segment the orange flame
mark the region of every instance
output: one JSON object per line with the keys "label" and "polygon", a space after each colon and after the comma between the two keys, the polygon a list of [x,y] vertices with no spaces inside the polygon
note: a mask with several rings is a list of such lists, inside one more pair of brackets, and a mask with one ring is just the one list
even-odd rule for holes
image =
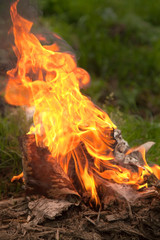
{"label": "orange flame", "polygon": [[13,182],[20,179],[23,179],[23,172],[19,174],[20,175],[14,176],[12,177],[11,182]]}
{"label": "orange flame", "polygon": [[38,40],[42,41],[47,42],[47,41],[46,37],[41,34],[35,34],[35,35],[38,39]]}
{"label": "orange flame", "polygon": [[[90,80],[89,75],[86,71],[78,67],[73,54],[59,51],[59,47],[55,44],[42,46],[38,39],[34,34],[30,32],[33,23],[21,17],[17,12],[18,0],[11,5],[10,13],[13,24],[13,31],[15,42],[13,49],[17,57],[17,63],[16,67],[8,72],[9,80],[6,89],[5,97],[8,103],[15,105],[20,105],[35,106],[35,111],[33,119],[34,125],[30,129],[29,133],[35,134],[37,145],[48,147],[53,157],[59,162],[66,173],[69,173],[69,163],[71,158],[74,160],[76,172],[83,189],[91,193],[91,197],[98,203],[97,185],[95,177],[96,174],[105,180],[112,180],[117,183],[134,184],[139,188],[144,185],[143,176],[152,172],[159,177],[159,169],[155,168],[151,168],[146,164],[145,168],[139,168],[137,172],[133,172],[120,166],[111,164],[114,157],[113,153],[115,141],[113,135],[114,130],[116,127],[105,112],[96,107],[87,97],[81,94],[79,86],[88,84]],[[81,143],[85,146],[86,152],[80,147]]]}

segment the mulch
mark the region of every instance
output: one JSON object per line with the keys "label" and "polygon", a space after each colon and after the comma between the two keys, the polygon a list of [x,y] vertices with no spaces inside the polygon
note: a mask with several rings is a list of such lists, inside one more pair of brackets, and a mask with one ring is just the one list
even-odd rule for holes
{"label": "mulch", "polygon": [[[160,239],[160,195],[155,191],[152,192],[139,198],[132,202],[129,202],[119,197],[108,196],[108,200],[107,205],[101,206],[101,209],[94,209],[90,206],[85,205],[83,199],[78,203],[69,203],[64,209],[62,200],[52,200],[42,197],[22,197],[15,199],[4,200],[0,202],[0,239],[5,240],[23,239],[30,240],[35,239],[78,240],[120,240],[129,240],[127,239],[136,240],[156,240]],[[48,201],[53,201],[51,214],[48,214],[49,210],[46,209],[48,205]],[[53,212],[57,203],[59,207],[55,215]],[[40,213],[39,209],[41,208],[42,201],[45,207]],[[35,206],[38,204],[37,210]]]}

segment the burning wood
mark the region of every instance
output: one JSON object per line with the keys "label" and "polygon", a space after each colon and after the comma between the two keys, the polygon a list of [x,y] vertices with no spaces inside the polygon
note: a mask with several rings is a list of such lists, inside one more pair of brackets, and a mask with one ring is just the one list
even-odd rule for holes
{"label": "burning wood", "polygon": [[[160,216],[156,213],[160,211],[159,191],[160,167],[156,165],[150,166],[146,163],[145,154],[154,143],[148,142],[136,148],[130,148],[128,144],[122,137],[120,132],[105,112],[98,108],[86,97],[81,94],[80,87],[89,84],[89,75],[85,70],[78,68],[73,54],[60,51],[60,47],[55,43],[51,45],[41,45],[38,39],[44,40],[42,35],[36,36],[30,32],[33,23],[21,17],[17,12],[17,5],[20,0],[16,0],[11,6],[10,12],[13,24],[13,31],[15,42],[14,51],[17,57],[17,66],[8,72],[9,79],[5,96],[8,103],[20,106],[24,105],[34,108],[33,125],[25,136],[19,138],[23,157],[23,173],[18,176],[13,177],[12,181],[23,177],[27,198],[16,199],[17,203],[5,201],[0,204],[0,220],[2,224],[0,235],[3,239],[12,239],[8,229],[15,233],[13,239],[32,239],[32,235],[35,231],[33,239],[45,238],[49,239],[54,238],[59,239],[60,234],[66,239],[84,239],[88,240],[97,239],[113,239],[148,239],[160,239],[159,226]],[[29,194],[39,194],[40,198],[33,199],[28,197]],[[64,211],[68,211],[63,219],[57,219]],[[91,209],[86,206],[86,202],[95,207]],[[148,223],[149,229],[145,230]],[[95,211],[99,206],[99,212]]]}
{"label": "burning wood", "polygon": [[66,196],[70,195],[74,195],[79,196],[68,177],[59,164],[51,155],[48,150],[49,149],[38,147],[36,146],[35,137],[34,135],[27,135],[20,139],[23,155],[23,169],[25,186],[27,194],[38,194],[46,196],[49,198],[62,199],[66,198]]}
{"label": "burning wood", "polygon": [[35,108],[33,119],[33,125],[30,129],[28,134],[22,140],[24,180],[26,186],[27,192],[36,192],[45,196],[55,198],[59,198],[66,195],[82,195],[89,194],[91,201],[95,201],[96,205],[101,205],[102,198],[100,193],[102,188],[108,188],[108,184],[114,184],[114,191],[118,185],[124,185],[128,189],[132,188],[137,190],[149,187],[145,178],[153,174],[156,179],[160,178],[160,167],[156,165],[150,168],[145,159],[145,150],[149,148],[152,144],[143,145],[135,149],[130,149],[127,143],[122,137],[120,132],[105,112],[95,106],[88,98],[81,94],[80,87],[89,83],[89,75],[85,70],[78,68],[73,54],[60,51],[60,47],[55,43],[50,46],[41,44],[36,36],[30,32],[33,23],[23,18],[18,14],[17,9],[18,0],[11,5],[10,13],[13,25],[13,31],[15,42],[14,51],[17,57],[17,66],[8,72],[9,80],[6,89],[5,97],[8,103],[15,105],[24,105]]}

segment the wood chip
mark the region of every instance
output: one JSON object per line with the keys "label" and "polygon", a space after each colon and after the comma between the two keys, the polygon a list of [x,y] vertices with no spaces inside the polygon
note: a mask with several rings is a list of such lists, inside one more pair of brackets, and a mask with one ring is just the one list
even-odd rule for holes
{"label": "wood chip", "polygon": [[30,209],[31,213],[31,219],[34,219],[30,222],[33,222],[35,226],[35,224],[42,223],[45,219],[49,219],[51,220],[55,219],[56,216],[59,216],[63,213],[61,212],[67,211],[70,206],[75,204],[65,200],[58,200],[43,198],[41,198],[30,202],[29,201],[28,208]]}
{"label": "wood chip", "polygon": [[105,217],[108,222],[116,221],[121,220],[127,219],[128,217],[128,213],[126,211],[122,211],[124,212],[121,212],[117,214],[106,215]]}

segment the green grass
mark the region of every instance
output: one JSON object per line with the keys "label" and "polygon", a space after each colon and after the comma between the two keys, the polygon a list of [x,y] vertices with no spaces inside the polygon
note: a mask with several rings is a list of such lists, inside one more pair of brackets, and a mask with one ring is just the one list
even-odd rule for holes
{"label": "green grass", "polygon": [[[93,81],[99,82],[91,85],[91,89],[87,92],[91,97],[95,98],[99,101],[103,102],[105,98],[103,95],[113,92],[116,98],[116,106],[120,107],[122,111],[136,112],[142,116],[146,116],[149,110],[154,115],[159,114],[160,104],[159,92],[160,84],[160,0],[155,2],[148,0],[134,0],[130,1],[126,0],[103,0],[99,1],[95,0],[91,0],[87,1],[83,0],[60,0],[42,0],[38,2],[44,14],[42,18],[42,22],[49,26],[51,30],[61,35],[73,48],[76,54],[79,65],[87,70],[93,77]],[[95,92],[95,85],[102,86],[103,91],[99,91],[99,86]]]}
{"label": "green grass", "polygon": [[10,181],[13,175],[15,175],[19,174],[22,170],[22,164],[21,151],[19,145],[18,137],[21,136],[27,132],[28,128],[28,124],[24,113],[21,109],[13,107],[6,107],[5,110],[5,116],[0,116],[0,198],[3,197],[12,195],[14,193],[18,192],[20,189],[20,185],[19,183],[15,184],[11,183]]}
{"label": "green grass", "polygon": [[155,143],[155,145],[151,148],[147,154],[146,158],[148,162],[156,163],[160,165],[160,123],[158,118],[153,119],[153,118],[148,119],[144,119],[141,117],[137,115],[133,115],[125,113],[122,113],[118,108],[116,109],[111,106],[109,107],[105,104],[103,108],[109,115],[113,122],[116,124],[117,128],[121,130],[123,138],[129,143],[130,147],[134,147],[139,146],[144,143],[150,141],[156,142]]}

